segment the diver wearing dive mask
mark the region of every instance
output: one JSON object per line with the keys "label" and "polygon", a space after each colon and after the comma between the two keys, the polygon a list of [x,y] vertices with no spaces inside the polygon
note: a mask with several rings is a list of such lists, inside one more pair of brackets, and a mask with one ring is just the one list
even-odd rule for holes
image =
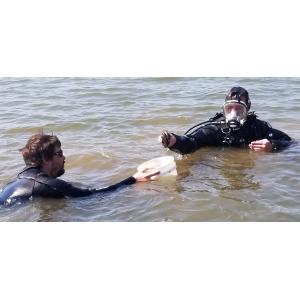
{"label": "diver wearing dive mask", "polygon": [[230,91],[226,97],[225,102],[223,106],[223,111],[226,121],[226,123],[230,129],[235,130],[239,130],[246,121],[247,117],[251,104],[248,93],[246,90],[241,87],[233,87]]}
{"label": "diver wearing dive mask", "polygon": [[254,112],[249,112],[251,106],[251,102],[247,90],[241,87],[232,87],[226,97],[223,106],[223,112],[218,113],[207,121],[198,124],[186,131],[184,135],[176,135],[165,130],[160,137],[160,141],[164,147],[181,154],[189,154],[205,146],[221,146],[248,147],[254,151],[264,151],[269,152],[283,149],[292,143],[292,139],[285,133],[273,128],[266,122],[258,119]]}

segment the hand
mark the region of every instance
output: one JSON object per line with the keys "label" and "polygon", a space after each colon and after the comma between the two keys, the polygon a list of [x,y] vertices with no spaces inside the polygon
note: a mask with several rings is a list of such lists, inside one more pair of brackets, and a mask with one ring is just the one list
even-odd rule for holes
{"label": "hand", "polygon": [[267,139],[264,139],[260,140],[254,141],[249,144],[249,148],[252,150],[257,151],[262,151],[271,152],[272,150],[272,143]]}
{"label": "hand", "polygon": [[147,168],[141,172],[138,172],[133,175],[137,182],[145,182],[150,180],[154,180],[153,176],[155,176],[159,174],[160,172],[158,170],[154,169],[149,169]]}
{"label": "hand", "polygon": [[170,133],[166,130],[164,130],[159,138],[159,140],[165,148],[169,148],[173,146],[176,142],[176,137],[171,133]]}

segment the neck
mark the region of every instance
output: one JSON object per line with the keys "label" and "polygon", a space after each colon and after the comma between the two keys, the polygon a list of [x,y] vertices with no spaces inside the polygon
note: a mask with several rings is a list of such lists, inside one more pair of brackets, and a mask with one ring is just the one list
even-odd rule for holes
{"label": "neck", "polygon": [[51,170],[48,165],[45,165],[43,164],[40,169],[42,172],[50,177],[53,177]]}

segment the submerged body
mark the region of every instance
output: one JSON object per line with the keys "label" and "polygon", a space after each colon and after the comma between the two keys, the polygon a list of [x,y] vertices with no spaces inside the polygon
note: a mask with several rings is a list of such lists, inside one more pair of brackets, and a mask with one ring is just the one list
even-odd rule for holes
{"label": "submerged body", "polygon": [[188,130],[182,137],[178,135],[164,131],[160,137],[160,141],[164,147],[183,154],[191,153],[205,146],[223,146],[248,147],[254,151],[262,151],[269,152],[283,149],[292,143],[292,139],[285,133],[271,127],[269,123],[258,119],[254,112],[250,112],[251,102],[248,91],[241,87],[232,87],[226,96],[222,113],[218,113],[208,121],[197,125]]}
{"label": "submerged body", "polygon": [[4,205],[8,206],[17,203],[22,203],[34,197],[62,198],[65,197],[81,197],[88,196],[93,194],[114,191],[120,187],[140,182],[148,181],[153,176],[160,173],[155,170],[143,170],[116,184],[101,189],[81,188],[75,187],[70,183],[57,178],[65,173],[64,165],[66,159],[61,148],[61,143],[57,136],[40,133],[30,137],[24,148],[20,149],[26,166],[24,170],[20,172],[15,180],[7,184],[0,192],[0,205]]}
{"label": "submerged body", "polygon": [[23,171],[18,174],[16,179],[6,185],[0,193],[0,204],[7,206],[17,203],[22,203],[34,197],[49,197],[53,198],[74,197],[83,197],[98,193],[102,193],[114,191],[120,187],[136,183],[136,179],[132,176],[118,183],[101,189],[79,188],[74,186],[70,183],[63,180],[51,177],[42,172],[36,167],[26,167]]}
{"label": "submerged body", "polygon": [[212,121],[202,125],[189,134],[187,133],[182,136],[172,133],[176,138],[175,144],[170,147],[170,150],[183,154],[189,154],[205,146],[225,146],[244,147],[248,147],[255,141],[266,139],[271,142],[273,151],[279,150],[283,149],[292,143],[292,139],[288,135],[283,132],[273,128],[266,122],[258,119],[256,115],[252,113],[248,114],[247,119],[239,130],[232,130],[226,125],[226,121],[224,115],[220,113]]}

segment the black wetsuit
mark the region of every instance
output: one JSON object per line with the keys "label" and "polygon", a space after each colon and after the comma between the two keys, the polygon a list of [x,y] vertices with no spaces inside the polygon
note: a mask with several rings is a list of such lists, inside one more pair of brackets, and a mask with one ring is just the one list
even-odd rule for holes
{"label": "black wetsuit", "polygon": [[292,143],[292,139],[286,134],[278,130],[272,128],[267,122],[257,119],[256,115],[252,113],[249,114],[246,121],[239,130],[230,130],[226,124],[224,114],[220,113],[215,115],[217,116],[211,119],[211,121],[197,129],[194,132],[180,136],[174,134],[176,138],[176,142],[174,146],[169,148],[173,151],[183,154],[191,153],[204,146],[224,146],[247,147],[253,141],[257,140],[268,139],[272,144],[272,148],[274,151],[283,149]]}
{"label": "black wetsuit", "polygon": [[5,186],[0,193],[0,204],[8,206],[18,202],[24,202],[34,196],[41,197],[61,198],[64,197],[79,197],[88,196],[93,194],[113,191],[122,186],[133,184],[137,181],[134,177],[130,177],[118,183],[102,189],[96,189],[78,188],[67,182],[60,179],[50,177],[43,173],[36,167],[26,167],[23,171],[18,174],[16,179]]}

